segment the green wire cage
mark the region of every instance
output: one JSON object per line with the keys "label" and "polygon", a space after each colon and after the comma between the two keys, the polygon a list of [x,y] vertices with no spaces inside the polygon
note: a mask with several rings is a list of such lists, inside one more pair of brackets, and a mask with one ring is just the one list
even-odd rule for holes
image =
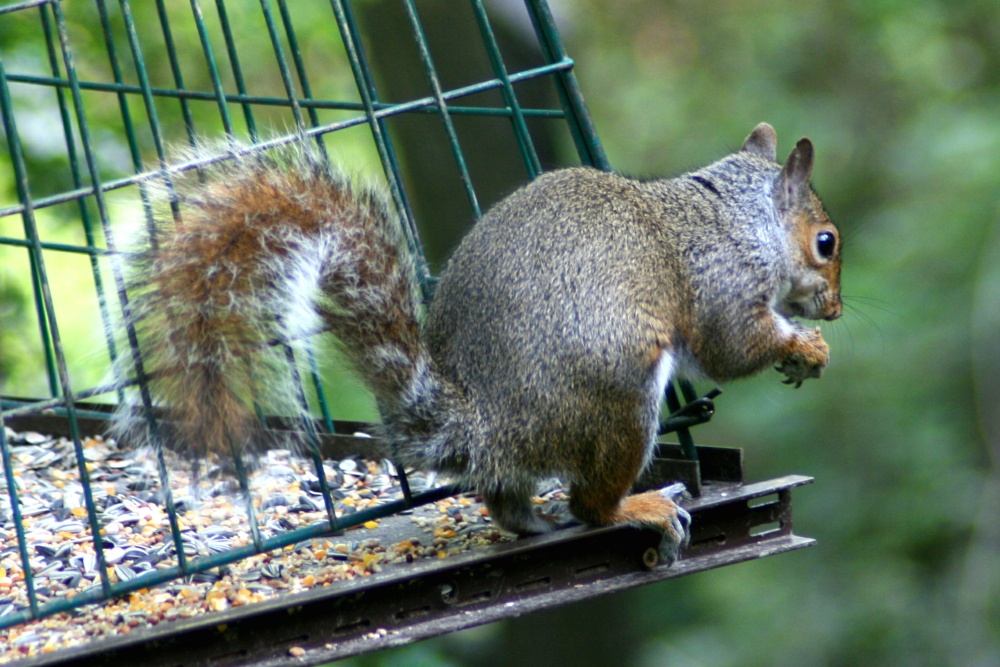
{"label": "green wire cage", "polygon": [[[204,164],[176,161],[177,149],[207,139],[230,136],[259,151],[296,141],[316,142],[335,159],[381,172],[419,258],[427,295],[433,293],[433,272],[463,229],[497,198],[546,169],[566,162],[609,167],[546,2],[294,0],[156,2],[27,0],[0,6],[0,263],[0,417],[4,483],[2,560],[23,574],[24,602],[0,601],[0,629],[212,570],[245,558],[344,530],[460,492],[449,485],[411,490],[405,471],[397,470],[401,489],[396,499],[348,515],[338,511],[323,469],[323,446],[362,427],[341,420],[357,392],[330,382],[313,352],[290,363],[301,370],[302,398],[316,418],[306,423],[269,425],[309,432],[324,519],[275,534],[265,534],[248,505],[249,543],[200,555],[186,548],[182,503],[171,495],[170,468],[161,451],[154,460],[165,518],[163,541],[176,557],[165,565],[118,577],[109,557],[107,491],[91,478],[87,447],[126,386],[137,384],[142,394],[141,352],[133,333],[122,341],[111,333],[129,305],[119,260],[130,229],[150,221],[155,203],[150,184],[165,174],[196,169]],[[28,532],[13,438],[45,416],[58,417],[82,491],[77,516],[93,557],[91,579],[76,577],[72,586],[40,585],[39,545]],[[711,394],[699,399],[690,384],[669,389],[663,430],[678,433],[677,458],[696,471],[688,485],[699,486],[698,455],[688,429],[712,415]],[[109,371],[123,354],[134,359],[139,378],[114,378]],[[156,397],[145,397],[151,420]]]}

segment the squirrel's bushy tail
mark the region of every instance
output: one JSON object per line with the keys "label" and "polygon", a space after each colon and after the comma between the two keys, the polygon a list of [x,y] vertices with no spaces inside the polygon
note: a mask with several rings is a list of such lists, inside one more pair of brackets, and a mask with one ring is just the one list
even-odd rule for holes
{"label": "squirrel's bushy tail", "polygon": [[[328,328],[337,336],[350,361],[374,393],[389,430],[402,432],[403,461],[424,466],[442,437],[441,422],[452,421],[437,403],[457,393],[436,374],[420,337],[421,296],[413,258],[391,204],[378,190],[359,186],[307,149],[286,147],[274,155],[240,153],[203,170],[203,180],[187,175],[175,186],[181,221],[163,215],[152,243],[130,261],[132,320],[154,404],[165,412],[166,422],[157,439],[197,460],[212,452],[229,457],[270,444],[254,406],[273,414],[301,415],[300,391],[286,358],[286,345],[295,345],[311,334]],[[134,406],[122,405],[113,423],[112,435],[135,442],[147,439],[146,423]]]}

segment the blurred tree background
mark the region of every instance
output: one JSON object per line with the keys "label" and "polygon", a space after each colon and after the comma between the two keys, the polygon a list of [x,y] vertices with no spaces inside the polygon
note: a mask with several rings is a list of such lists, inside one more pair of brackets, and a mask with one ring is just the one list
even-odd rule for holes
{"label": "blurred tree background", "polygon": [[[834,359],[824,378],[792,391],[773,373],[726,387],[713,422],[694,431],[701,443],[745,448],[750,479],[765,479],[793,472],[814,475],[817,483],[796,492],[796,531],[820,540],[812,549],[738,565],[340,663],[347,666],[480,665],[768,666],[773,665],[1000,665],[1000,35],[1000,4],[983,0],[714,0],[553,0],[569,53],[613,166],[636,175],[671,175],[704,164],[735,148],[759,120],[774,124],[783,156],[800,136],[812,137],[818,151],[814,183],[846,237],[844,287],[847,311],[843,320],[822,325]],[[29,307],[24,287],[9,276],[25,270],[4,259],[0,269],[0,381],[39,362],[14,324]],[[347,145],[345,162],[373,165],[371,155]],[[427,25],[435,11],[449,2],[418,2]],[[376,31],[379,2],[359,2]],[[123,149],[104,137],[105,164]],[[444,256],[452,239],[438,239],[431,258]],[[486,5],[502,17],[509,1],[492,0]],[[35,171],[46,169],[45,151],[34,151]],[[392,86],[392,63],[382,62],[381,78]],[[342,69],[315,67],[350,84]],[[457,34],[442,12],[441,33]],[[25,36],[7,33],[4,50],[14,41]]]}

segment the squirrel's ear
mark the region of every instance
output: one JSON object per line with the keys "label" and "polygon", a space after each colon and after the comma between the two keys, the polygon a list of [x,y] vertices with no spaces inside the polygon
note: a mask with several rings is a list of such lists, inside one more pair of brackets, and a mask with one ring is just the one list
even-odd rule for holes
{"label": "squirrel's ear", "polygon": [[791,209],[794,204],[804,193],[808,192],[813,165],[814,151],[812,142],[807,138],[801,138],[791,152],[783,167],[776,185],[775,194],[778,207],[783,210]]}
{"label": "squirrel's ear", "polygon": [[766,123],[760,123],[746,139],[741,149],[742,151],[752,153],[757,155],[772,162],[776,162],[776,156],[777,140],[776,133],[772,126]]}

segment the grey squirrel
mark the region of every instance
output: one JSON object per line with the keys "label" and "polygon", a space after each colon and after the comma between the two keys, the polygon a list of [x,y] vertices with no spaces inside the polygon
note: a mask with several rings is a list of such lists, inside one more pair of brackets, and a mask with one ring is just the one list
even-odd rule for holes
{"label": "grey squirrel", "polygon": [[[298,403],[281,348],[323,328],[333,331],[354,368],[375,395],[385,435],[402,465],[443,472],[479,490],[495,523],[520,535],[547,532],[552,526],[532,510],[531,496],[538,480],[557,475],[570,484],[569,511],[583,523],[649,526],[662,533],[661,555],[672,562],[685,538],[690,517],[674,501],[675,489],[627,495],[654,451],[661,398],[669,379],[679,374],[722,381],[747,376],[774,365],[793,385],[821,375],[830,354],[818,328],[805,328],[792,317],[832,320],[840,316],[840,236],[810,186],[814,150],[808,138],[799,141],[782,167],[776,163],[776,132],[762,122],[735,153],[699,170],[670,179],[640,181],[586,167],[547,172],[496,204],[464,238],[447,264],[425,318],[416,267],[393,208],[380,190],[354,183],[307,148],[286,148],[272,155],[233,150],[231,157],[176,185],[182,220],[163,219],[150,246],[132,260],[132,315],[152,393],[169,420],[159,440],[199,461],[212,454],[228,458],[268,444],[253,402],[285,413]],[[113,422],[112,435],[133,442],[149,437],[144,423],[124,404]]]}

